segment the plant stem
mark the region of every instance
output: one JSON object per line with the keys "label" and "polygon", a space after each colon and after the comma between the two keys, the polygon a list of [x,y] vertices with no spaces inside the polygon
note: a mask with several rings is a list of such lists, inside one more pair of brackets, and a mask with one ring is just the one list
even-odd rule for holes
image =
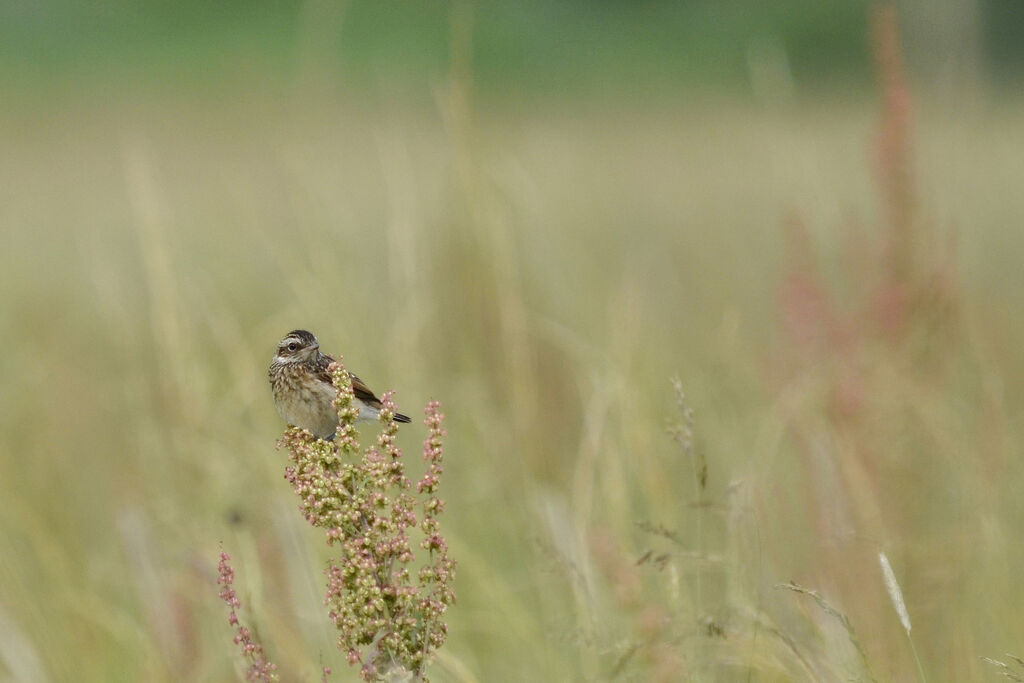
{"label": "plant stem", "polygon": [[909,631],[907,631],[907,635],[917,668],[919,680],[923,683],[927,683],[927,680],[912,637]]}

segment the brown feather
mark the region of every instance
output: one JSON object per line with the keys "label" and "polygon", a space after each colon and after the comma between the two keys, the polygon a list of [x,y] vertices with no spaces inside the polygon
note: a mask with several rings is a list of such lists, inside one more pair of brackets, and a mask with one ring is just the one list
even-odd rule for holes
{"label": "brown feather", "polygon": [[[350,371],[349,376],[352,383],[353,394],[358,399],[370,407],[380,410],[382,404],[372,391],[365,384],[360,378]],[[316,361],[317,375],[318,379],[331,385],[332,381],[328,368],[334,360],[331,356],[321,353]]]}
{"label": "brown feather", "polygon": [[[381,402],[359,377],[352,372],[348,372],[352,384],[353,394],[357,399],[373,409],[379,410],[382,406]],[[328,370],[329,365],[336,361],[331,356],[319,352],[314,363],[317,379],[330,385],[332,384],[332,379]],[[400,413],[396,413],[394,418],[397,423],[411,423],[410,417]]]}

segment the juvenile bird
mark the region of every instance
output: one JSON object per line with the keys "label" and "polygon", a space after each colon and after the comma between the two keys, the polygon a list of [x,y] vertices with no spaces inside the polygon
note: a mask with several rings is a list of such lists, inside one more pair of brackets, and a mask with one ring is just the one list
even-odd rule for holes
{"label": "juvenile bird", "polygon": [[[336,391],[327,368],[334,360],[331,356],[321,353],[317,337],[305,330],[294,330],[286,335],[279,343],[268,373],[276,408],[286,423],[308,430],[320,439],[333,440],[338,423],[337,411],[333,405]],[[377,419],[382,403],[356,374],[349,372],[356,403],[359,409],[358,421]],[[394,420],[401,423],[410,423],[410,417],[396,412]]]}

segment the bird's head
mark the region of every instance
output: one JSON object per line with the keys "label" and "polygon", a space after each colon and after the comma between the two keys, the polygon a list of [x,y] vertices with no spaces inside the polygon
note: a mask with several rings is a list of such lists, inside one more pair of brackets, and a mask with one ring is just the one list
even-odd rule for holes
{"label": "bird's head", "polygon": [[280,363],[290,363],[305,362],[316,357],[319,351],[319,343],[313,334],[305,330],[294,330],[284,337],[278,344],[276,361]]}

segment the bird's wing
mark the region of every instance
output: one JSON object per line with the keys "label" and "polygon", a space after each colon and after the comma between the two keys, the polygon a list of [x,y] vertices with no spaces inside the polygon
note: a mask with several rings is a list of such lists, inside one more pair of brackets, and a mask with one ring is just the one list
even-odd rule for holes
{"label": "bird's wing", "polygon": [[360,378],[349,371],[349,376],[352,382],[353,392],[355,396],[365,404],[371,407],[379,410],[382,406],[381,402],[368,387],[364,384]]}
{"label": "bird's wing", "polygon": [[[351,372],[348,373],[352,383],[353,395],[369,407],[380,409],[381,405],[380,401],[358,376]],[[328,384],[332,384],[332,380],[327,368],[335,360],[327,354],[321,354],[317,366],[317,375],[318,379]]]}

